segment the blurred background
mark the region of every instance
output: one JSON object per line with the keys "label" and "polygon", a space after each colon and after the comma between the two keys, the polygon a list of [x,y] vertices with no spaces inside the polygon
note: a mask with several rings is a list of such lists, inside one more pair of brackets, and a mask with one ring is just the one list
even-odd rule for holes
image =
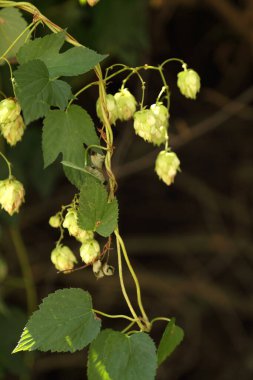
{"label": "blurred background", "polygon": [[[165,73],[171,92],[170,127],[170,144],[180,158],[182,172],[177,175],[174,186],[168,187],[154,174],[154,163],[158,150],[134,135],[132,123],[120,124],[115,131],[116,147],[113,163],[119,186],[117,195],[120,202],[120,229],[142,286],[144,303],[150,316],[174,316],[185,332],[185,340],[158,371],[157,380],[251,380],[253,376],[253,248],[252,240],[253,218],[253,107],[253,72],[252,68],[253,48],[253,0],[101,0],[95,7],[81,6],[77,0],[45,0],[32,2],[48,17],[75,36],[84,45],[111,56],[104,62],[104,67],[119,62],[134,66],[147,63],[155,65],[171,57],[181,58],[201,75],[202,89],[195,102],[182,97],[176,86],[177,72],[182,69],[177,62],[166,66]],[[120,290],[117,273],[112,277],[96,281],[91,270],[87,269],[67,275],[58,274],[50,261],[50,254],[59,235],[48,224],[49,217],[59,210],[60,206],[70,202],[75,192],[74,187],[65,179],[60,162],[43,171],[41,147],[41,121],[31,124],[26,130],[23,141],[11,150],[1,142],[1,146],[13,164],[14,174],[26,186],[26,203],[18,216],[10,218],[0,212],[0,300],[0,378],[30,380],[55,379],[85,379],[86,351],[73,354],[54,354],[40,353],[10,356],[31,311],[51,292],[62,287],[80,287],[92,293],[94,307],[109,313],[127,312]],[[154,102],[161,88],[159,76],[148,72],[144,76],[147,86],[145,104],[150,105]],[[96,89],[92,89],[79,97],[79,102],[95,118]],[[0,89],[12,97],[7,67],[0,66]],[[94,77],[90,75],[72,79],[73,93]],[[137,79],[131,79],[128,87],[140,101],[141,92]],[[158,343],[165,325],[162,321],[154,326],[152,337]],[[118,77],[108,88],[108,92],[116,93],[124,77]],[[103,326],[123,329],[123,323],[103,319]],[[135,292],[131,279],[126,273],[126,282],[130,293],[134,298]],[[65,242],[77,252],[79,247],[67,237]],[[116,264],[114,249],[111,254],[111,265]],[[1,179],[6,177],[1,163]],[[41,28],[35,36],[45,32]]]}

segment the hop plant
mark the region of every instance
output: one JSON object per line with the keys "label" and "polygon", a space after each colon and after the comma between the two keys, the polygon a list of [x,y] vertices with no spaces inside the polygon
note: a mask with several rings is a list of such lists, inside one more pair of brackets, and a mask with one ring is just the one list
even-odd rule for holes
{"label": "hop plant", "polygon": [[114,99],[115,99],[118,112],[118,118],[122,121],[126,121],[130,119],[134,114],[136,110],[136,100],[134,96],[128,91],[130,90],[123,88],[125,89],[122,89],[114,95]]}
{"label": "hop plant", "polygon": [[94,235],[92,231],[87,231],[82,229],[78,226],[77,219],[77,213],[75,209],[71,208],[69,208],[67,213],[64,219],[63,226],[64,228],[68,229],[70,235],[75,237],[76,239],[82,243],[83,243],[87,240],[93,239]]}
{"label": "hop plant", "polygon": [[[118,118],[118,110],[116,102],[114,96],[111,94],[107,94],[106,97],[106,105],[109,115],[108,114],[109,120],[109,121],[111,124],[115,124],[115,123]],[[96,107],[97,115],[102,122],[103,122],[103,118],[101,106],[101,100],[100,97],[97,101]]]}
{"label": "hop plant", "polygon": [[162,151],[158,154],[155,165],[155,170],[160,179],[168,185],[171,185],[174,181],[174,179],[177,173],[180,169],[180,162],[177,156],[174,152],[170,152]]}
{"label": "hop plant", "polygon": [[12,98],[8,98],[3,100],[0,102],[0,125],[8,123],[16,120],[16,118],[20,115],[21,109],[19,104]]}
{"label": "hop plant", "polygon": [[100,252],[100,247],[98,242],[94,239],[90,239],[83,243],[80,248],[80,254],[82,261],[86,264],[90,264],[94,262],[99,256]]}
{"label": "hop plant", "polygon": [[25,130],[25,125],[23,119],[21,115],[19,115],[14,121],[4,124],[1,125],[1,131],[4,138],[5,138],[9,145],[14,146],[18,142],[21,140]]}
{"label": "hop plant", "polygon": [[167,108],[160,103],[154,104],[148,109],[142,110],[135,112],[134,117],[134,127],[136,134],[143,138],[145,140],[158,146],[165,142],[167,138],[168,120],[169,116]]}
{"label": "hop plant", "polygon": [[152,104],[150,108],[154,115],[156,119],[156,123],[155,126],[156,127],[151,130],[152,136],[152,142],[156,145],[160,145],[166,141],[167,137],[167,132],[169,125],[169,115],[168,108],[163,105],[163,104],[159,102],[160,103]]}
{"label": "hop plant", "polygon": [[66,272],[70,271],[74,268],[74,264],[77,263],[76,257],[69,247],[65,246],[59,245],[51,252],[51,260],[57,270]]}
{"label": "hop plant", "polygon": [[25,191],[23,186],[21,182],[20,182],[13,177],[8,179],[0,181],[0,204],[3,209],[10,215],[12,215],[19,212],[19,209],[21,205],[24,201]]}
{"label": "hop plant", "polygon": [[134,117],[134,127],[136,134],[143,138],[145,141],[152,142],[152,138],[151,129],[155,128],[156,120],[156,119],[153,113],[150,109],[146,109],[135,112]]}
{"label": "hop plant", "polygon": [[197,94],[199,91],[201,86],[200,79],[200,78],[197,72],[191,69],[186,69],[178,73],[178,77],[177,84],[180,90],[181,94],[185,96],[186,98],[195,99]]}
{"label": "hop plant", "polygon": [[4,137],[9,144],[13,146],[22,139],[23,133],[24,135],[25,125],[22,116],[20,115],[21,109],[19,104],[12,98],[8,98],[0,102],[0,126],[1,132]]}

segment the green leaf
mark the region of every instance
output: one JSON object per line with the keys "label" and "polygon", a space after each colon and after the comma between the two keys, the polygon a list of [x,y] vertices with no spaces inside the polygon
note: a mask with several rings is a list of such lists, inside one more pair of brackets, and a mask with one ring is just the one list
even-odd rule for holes
{"label": "green leaf", "polygon": [[[97,135],[91,118],[87,112],[81,107],[76,105],[71,105],[66,111],[54,110],[49,111],[44,121],[42,140],[42,144],[44,160],[44,166],[46,167],[56,160],[59,154],[62,153],[64,161],[68,161],[78,166],[84,167],[84,149],[83,144],[90,145],[99,145],[99,139]],[[79,170],[78,172],[82,174]]]}
{"label": "green leaf", "polygon": [[110,235],[116,227],[117,226],[118,218],[118,202],[116,198],[110,203],[106,204],[102,215],[101,222],[98,226],[96,230],[97,233],[104,237],[106,237]]}
{"label": "green leaf", "polygon": [[157,364],[156,361],[156,351],[154,343],[148,335],[142,332],[127,336],[122,333],[107,329],[102,331],[92,343],[89,350],[88,365],[88,380],[154,380],[155,378]]}
{"label": "green leaf", "polygon": [[108,203],[108,194],[103,184],[91,176],[83,185],[81,189],[80,195],[78,215],[78,220],[80,227],[86,230],[92,230],[97,232],[102,236],[106,237],[110,235],[116,227],[118,218],[118,203],[115,198],[111,203]]}
{"label": "green leaf", "polygon": [[[0,10],[0,58],[10,46],[16,39],[25,29],[27,27],[27,23],[26,23],[18,9],[12,8],[6,8]],[[17,42],[5,57],[9,59],[15,56],[17,52],[24,43],[28,34],[28,30]]]}
{"label": "green leaf", "polygon": [[14,74],[17,86],[17,95],[22,108],[26,124],[46,115],[50,108],[50,106],[55,106],[64,109],[67,105],[68,101],[72,96],[70,87],[67,83],[60,80],[50,80],[48,70],[45,64],[39,60],[33,60],[19,67]]}
{"label": "green leaf", "polygon": [[170,322],[168,324],[164,332],[159,345],[157,353],[158,362],[158,366],[170,355],[181,342],[183,340],[184,334],[183,330],[178,326],[175,324],[175,320],[173,317]]}
{"label": "green leaf", "polygon": [[38,350],[42,351],[63,352],[74,352],[82,349],[90,343],[98,334],[100,329],[101,323],[96,317],[92,310],[92,302],[89,293],[80,289],[62,289],[55,292],[44,298],[37,311],[33,313],[26,326],[22,334],[19,342],[13,352]]}
{"label": "green leaf", "polygon": [[52,33],[42,38],[37,38],[34,40],[29,42],[22,47],[18,53],[17,57],[20,64],[23,64],[31,60],[38,59],[44,62],[48,69],[50,78],[53,78],[61,76],[76,76],[87,72],[106,57],[105,55],[101,55],[92,50],[81,46],[79,47],[73,47],[62,53],[59,53],[65,39],[65,32],[61,32],[56,34]]}

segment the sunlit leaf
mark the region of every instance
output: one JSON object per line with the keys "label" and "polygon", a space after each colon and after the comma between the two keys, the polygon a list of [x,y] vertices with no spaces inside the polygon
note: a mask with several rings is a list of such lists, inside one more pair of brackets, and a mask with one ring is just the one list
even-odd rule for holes
{"label": "sunlit leaf", "polygon": [[156,359],[156,351],[154,343],[150,337],[145,333],[142,332],[127,336],[119,332],[107,329],[102,331],[92,343],[89,350],[88,365],[88,380],[154,380],[155,378],[157,364]]}
{"label": "sunlit leaf", "polygon": [[13,352],[38,350],[42,351],[63,352],[72,352],[80,350],[89,344],[98,335],[100,328],[100,322],[96,317],[92,309],[92,305],[91,298],[88,292],[78,289],[71,288],[69,289],[62,289],[55,292],[46,297],[40,305],[38,310],[34,312],[24,329],[19,342]]}

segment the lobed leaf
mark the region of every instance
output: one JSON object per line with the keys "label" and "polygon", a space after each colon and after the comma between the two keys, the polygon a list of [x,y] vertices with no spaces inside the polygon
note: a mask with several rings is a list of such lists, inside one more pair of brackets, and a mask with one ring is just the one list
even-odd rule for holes
{"label": "lobed leaf", "polygon": [[101,55],[92,50],[81,46],[77,47],[73,47],[62,53],[59,52],[65,41],[65,32],[60,32],[58,33],[53,33],[41,38],[38,38],[25,44],[20,50],[17,55],[18,60],[21,65],[35,59],[39,59],[44,62],[48,69],[50,78],[53,78],[61,76],[76,76],[87,72],[106,57],[105,55]]}
{"label": "lobed leaf", "polygon": [[183,330],[178,326],[175,324],[175,320],[173,317],[170,322],[168,324],[164,332],[162,337],[157,351],[158,365],[159,366],[162,362],[166,360],[181,342],[183,340],[184,334]]}
{"label": "lobed leaf", "polygon": [[19,342],[13,352],[38,350],[42,351],[63,352],[74,352],[82,349],[86,346],[98,335],[101,324],[92,310],[92,302],[89,293],[77,288],[71,288],[69,289],[62,289],[55,292],[46,297],[40,305],[39,310],[35,311],[29,320],[22,334]]}
{"label": "lobed leaf", "polygon": [[[66,111],[54,110],[49,111],[44,121],[42,140],[42,144],[44,161],[44,166],[46,167],[56,160],[59,154],[62,153],[64,161],[68,161],[77,166],[84,167],[84,148],[83,144],[90,145],[99,145],[99,139],[97,135],[91,118],[87,112],[81,107],[76,105],[71,105]],[[70,168],[71,171],[75,171],[79,174],[83,174],[80,171]]]}
{"label": "lobed leaf", "polygon": [[78,215],[78,220],[80,227],[86,230],[92,230],[97,232],[102,236],[106,237],[110,235],[117,226],[118,214],[118,203],[116,198],[112,202],[108,203],[108,194],[105,188],[101,182],[94,178],[95,177],[90,176],[81,187]]}
{"label": "lobed leaf", "polygon": [[17,96],[22,108],[26,124],[46,115],[50,108],[50,106],[55,106],[63,109],[68,105],[68,100],[72,97],[71,88],[67,83],[60,80],[50,80],[48,70],[44,62],[37,60],[32,60],[19,67],[14,74],[17,87]]}
{"label": "lobed leaf", "polygon": [[155,378],[157,364],[156,361],[156,350],[153,340],[146,334],[141,332],[128,336],[112,330],[106,329],[101,332],[91,344],[89,349],[88,364],[88,380],[114,380],[118,379],[123,380],[154,380]]}

